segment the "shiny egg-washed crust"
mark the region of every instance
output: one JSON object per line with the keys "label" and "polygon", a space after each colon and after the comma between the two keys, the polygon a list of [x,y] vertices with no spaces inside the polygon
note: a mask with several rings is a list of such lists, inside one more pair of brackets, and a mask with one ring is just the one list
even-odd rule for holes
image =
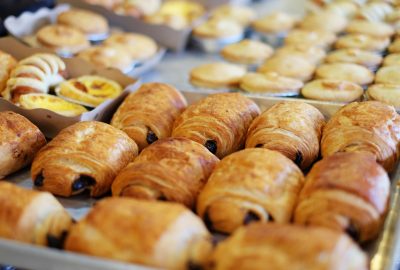
{"label": "shiny egg-washed crust", "polygon": [[31,163],[35,155],[46,143],[45,137],[39,129],[27,119],[23,116],[10,111],[0,112],[0,179],[22,168]]}
{"label": "shiny egg-washed crust", "polygon": [[228,156],[221,161],[211,175],[205,187],[199,196],[197,207],[197,212],[208,224],[214,230],[225,233],[231,233],[241,226],[254,221],[259,221],[264,222],[273,221],[279,223],[286,223],[290,222],[296,202],[304,181],[304,176],[298,167],[290,160],[278,152],[265,149],[255,149],[254,148],[240,151]]}
{"label": "shiny egg-washed crust", "polygon": [[203,146],[198,143],[185,138],[168,138],[159,141],[144,149],[136,159],[118,174],[112,186],[112,192],[114,196],[125,196],[139,199],[154,200],[167,200],[181,203],[190,208],[194,208],[197,197],[207,180],[219,160]]}
{"label": "shiny egg-washed crust", "polygon": [[62,130],[53,140],[39,151],[32,164],[31,171],[31,176],[34,183],[38,189],[45,190],[57,195],[68,197],[89,189],[91,196],[96,197],[103,195],[110,190],[112,183],[118,172],[134,159],[138,151],[137,145],[123,132],[107,124],[93,121],[87,122],[79,122]]}
{"label": "shiny egg-washed crust", "polygon": [[0,63],[2,64],[0,70],[0,97],[1,95],[3,90],[5,89],[7,81],[8,80],[12,69],[16,66],[17,62],[17,60],[12,56],[0,50]]}
{"label": "shiny egg-washed crust", "polygon": [[150,144],[159,139],[165,138],[170,136],[172,131],[172,127],[175,120],[186,107],[187,103],[185,99],[179,91],[170,85],[161,83],[148,83],[143,85],[135,92],[130,94],[119,107],[112,118],[111,125],[125,132],[132,139],[136,142],[140,151]]}
{"label": "shiny egg-washed crust", "polygon": [[41,192],[25,189],[10,183],[4,181],[0,183],[0,219],[1,223],[0,230],[0,237],[37,245],[46,246],[46,245],[60,248],[62,244],[63,239],[70,228],[73,221],[67,212],[54,196],[47,192]]}
{"label": "shiny egg-washed crust", "polygon": [[337,153],[331,156],[325,158],[315,164],[306,178],[305,185],[301,193],[298,205],[295,212],[295,222],[299,224],[310,226],[323,226],[335,230],[348,232],[355,240],[362,242],[374,239],[379,232],[382,224],[388,203],[390,188],[390,180],[386,172],[375,160],[374,156],[369,153],[354,152],[352,153]]}
{"label": "shiny egg-washed crust", "polygon": [[322,130],[325,123],[324,116],[314,107],[308,104],[301,102],[289,102],[285,101],[277,104],[265,111],[253,121],[248,131],[246,143],[246,148],[261,147],[280,152],[293,161],[302,169],[308,168],[319,156],[320,142]]}
{"label": "shiny egg-washed crust", "polygon": [[288,225],[268,223],[266,224],[256,223],[239,229],[229,238],[217,246],[210,260],[210,269],[215,270],[226,270],[243,269],[262,270],[266,269],[281,270],[324,270],[328,269],[333,270],[368,270],[368,257],[364,253],[350,238],[343,234],[323,228],[313,227],[304,227],[296,225]]}
{"label": "shiny egg-washed crust", "polygon": [[174,137],[184,137],[195,141],[205,146],[218,157],[221,158],[242,148],[244,145],[248,128],[255,117],[259,115],[260,110],[255,102],[239,93],[219,93],[210,95],[196,103],[192,104],[178,117],[174,124],[172,135]]}
{"label": "shiny egg-washed crust", "polygon": [[189,269],[189,265],[197,269],[205,263],[211,251],[211,236],[200,219],[184,206],[178,204],[165,202],[151,202],[135,200],[130,198],[108,198],[102,200],[93,207],[87,216],[73,226],[64,246],[66,250],[133,263],[168,269],[180,270]]}
{"label": "shiny egg-washed crust", "polygon": [[392,171],[399,157],[400,127],[400,117],[393,107],[377,101],[368,101],[364,102],[354,102],[343,107],[333,115],[324,128],[321,143],[321,153],[324,158],[338,152],[370,152],[375,155],[377,161],[388,171]]}

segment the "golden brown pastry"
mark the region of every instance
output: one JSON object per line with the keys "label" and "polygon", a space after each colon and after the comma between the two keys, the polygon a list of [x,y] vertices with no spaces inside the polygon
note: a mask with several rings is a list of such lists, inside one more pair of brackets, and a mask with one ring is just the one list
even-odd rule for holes
{"label": "golden brown pastry", "polygon": [[210,229],[225,233],[231,233],[241,226],[257,221],[265,222],[272,221],[279,223],[289,223],[291,219],[296,202],[304,181],[304,177],[301,171],[294,163],[279,152],[262,149],[247,149],[234,153],[224,158],[216,167],[203,190],[199,196],[197,206],[197,213],[203,218]]}
{"label": "golden brown pastry", "polygon": [[384,66],[386,67],[381,67],[377,72],[375,78],[375,83],[388,84],[400,84],[400,70],[398,66]]}
{"label": "golden brown pastry", "polygon": [[159,139],[165,138],[170,136],[172,131],[172,127],[175,120],[186,107],[187,103],[182,94],[176,89],[168,84],[158,83],[148,83],[142,85],[138,90],[127,97],[115,113],[111,121],[111,125],[124,131],[132,139],[138,144],[139,151],[151,144]]}
{"label": "golden brown pastry", "polygon": [[383,222],[388,203],[390,187],[390,180],[384,169],[375,161],[373,154],[362,152],[338,153],[325,158],[315,164],[306,178],[305,184],[300,196],[299,202],[295,212],[295,222],[299,224],[310,226],[323,226],[334,230],[347,232],[351,237],[357,241],[363,242],[374,239],[377,235]]}
{"label": "golden brown pastry", "polygon": [[362,50],[358,49],[353,49],[344,49],[332,51],[325,59],[325,63],[351,63],[361,65],[371,70],[372,71],[376,71],[377,67],[381,65],[382,61],[382,57],[380,54],[369,51]]}
{"label": "golden brown pastry", "polygon": [[214,18],[221,18],[230,19],[239,22],[241,25],[246,26],[250,24],[255,18],[256,16],[255,11],[251,8],[246,6],[240,5],[235,5],[230,3],[228,4],[223,4],[216,8],[211,11],[211,17]]}
{"label": "golden brown pastry", "polygon": [[9,111],[0,112],[0,179],[24,167],[32,162],[34,156],[38,150],[46,144],[46,140],[44,136],[38,128],[22,115]]}
{"label": "golden brown pastry", "polygon": [[284,101],[273,106],[265,111],[253,121],[248,131],[246,143],[246,148],[258,147],[273,150],[280,152],[293,161],[302,169],[306,169],[318,158],[319,152],[322,129],[325,123],[324,116],[314,107],[308,104],[301,102],[294,102]]}
{"label": "golden brown pastry", "polygon": [[62,130],[51,142],[41,149],[34,159],[31,169],[31,177],[36,188],[48,191],[56,195],[67,197],[80,193],[86,190],[90,190],[90,196],[97,197],[102,195],[110,190],[113,181],[118,172],[134,159],[138,152],[136,144],[123,132],[107,124],[93,121],[79,122]]}
{"label": "golden brown pastry", "polygon": [[39,53],[26,58],[18,62],[17,66],[11,71],[10,78],[8,79],[6,88],[2,93],[4,98],[15,103],[19,103],[19,96],[30,93],[48,93],[50,87],[60,83],[65,80],[67,73],[65,64],[61,58],[56,55],[44,53]]}
{"label": "golden brown pastry", "polygon": [[311,227],[306,227],[295,225],[288,225],[268,223],[268,224],[255,223],[239,229],[230,237],[225,241],[218,245],[210,261],[211,269],[219,270],[238,269],[243,269],[262,270],[266,269],[281,270],[320,270],[324,269],[337,270],[368,270],[368,257],[350,238],[345,235],[325,228]]}
{"label": "golden brown pastry", "polygon": [[328,49],[336,40],[336,35],[332,32],[320,30],[313,30],[295,29],[289,33],[285,39],[284,44],[287,45],[299,45],[312,47],[313,46],[319,47],[324,49]]}
{"label": "golden brown pastry", "polygon": [[346,29],[346,32],[350,34],[363,34],[381,38],[385,38],[390,37],[395,34],[393,27],[385,23],[377,21],[356,20],[352,20],[349,24]]}
{"label": "golden brown pastry", "polygon": [[280,12],[274,12],[256,20],[252,23],[252,27],[258,32],[266,34],[279,34],[283,35],[292,29],[297,23],[297,19],[291,15],[286,13]]}
{"label": "golden brown pastry", "polygon": [[107,35],[109,30],[109,26],[106,18],[101,15],[87,10],[79,9],[73,9],[62,12],[57,18],[57,23],[62,25],[66,25],[78,29],[87,35]]}
{"label": "golden brown pastry", "polygon": [[172,134],[173,137],[185,137],[204,145],[208,150],[220,158],[238,150],[244,146],[247,130],[254,118],[259,115],[260,111],[256,103],[244,96],[238,93],[221,93],[210,95],[188,107],[175,121]]}
{"label": "golden brown pastry", "polygon": [[400,53],[400,38],[397,37],[390,45],[388,48],[388,51],[391,53]]}
{"label": "golden brown pastry", "polygon": [[190,208],[194,208],[197,197],[215,166],[219,160],[203,146],[198,143],[185,138],[168,138],[159,141],[144,149],[136,159],[118,174],[112,186],[112,192],[114,196],[125,196],[139,199],[154,200],[165,200],[177,202],[185,205]]}
{"label": "golden brown pastry", "polygon": [[321,63],[321,61],[325,58],[326,54],[326,53],[322,48],[315,46],[311,46],[303,44],[296,44],[292,45],[286,45],[276,50],[275,55],[284,55],[297,56],[306,58],[312,63],[317,65]]}
{"label": "golden brown pastry", "polygon": [[363,66],[357,64],[349,63],[342,63],[338,63],[324,64],[317,68],[315,74],[315,78],[320,79],[329,79],[347,81],[355,83],[361,86],[365,86],[373,82],[374,78],[374,73],[370,70]]}
{"label": "golden brown pastry", "polygon": [[273,48],[270,46],[260,41],[246,39],[236,43],[225,46],[220,53],[222,57],[229,61],[241,64],[260,64],[268,58],[273,54]]}
{"label": "golden brown pastry", "polygon": [[378,101],[394,106],[396,110],[400,110],[400,85],[396,84],[374,84],[370,86],[369,85],[367,92],[367,96],[369,100],[374,100]]}
{"label": "golden brown pastry", "polygon": [[0,184],[0,237],[37,245],[61,248],[66,235],[72,224],[72,219],[67,212],[54,196],[47,192],[40,192],[32,190],[28,190],[17,186],[8,182],[2,181]]}
{"label": "golden brown pastry", "polygon": [[211,250],[211,236],[200,219],[188,209],[179,204],[163,202],[152,202],[140,201],[129,198],[109,198],[101,201],[94,206],[86,217],[73,226],[71,231],[66,240],[65,249],[71,251],[128,262],[142,264],[159,268],[181,270],[194,268],[199,269],[207,260]]}
{"label": "golden brown pastry", "polygon": [[399,157],[400,137],[400,117],[393,107],[377,101],[367,101],[365,102],[354,102],[341,108],[328,122],[324,128],[321,143],[321,153],[324,158],[338,152],[370,152],[375,155],[376,159],[387,171],[392,171]]}
{"label": "golden brown pastry", "polygon": [[198,26],[193,29],[193,36],[200,38],[214,39],[234,37],[238,36],[243,35],[244,28],[239,22],[232,20],[224,18],[211,18]]}
{"label": "golden brown pastry", "polygon": [[400,53],[392,53],[394,54],[389,54],[384,58],[383,62],[383,66],[400,66]]}
{"label": "golden brown pastry", "polygon": [[160,9],[162,2],[161,0],[124,0],[120,1],[118,0],[113,6],[113,11],[117,13],[118,14],[127,15],[135,17],[140,17],[152,14],[156,12]]}
{"label": "golden brown pastry", "polygon": [[336,49],[357,49],[375,52],[380,53],[384,51],[388,47],[390,43],[390,38],[386,37],[376,37],[368,35],[362,34],[349,34],[341,37],[336,41],[335,46]]}
{"label": "golden brown pastry", "polygon": [[322,12],[308,14],[301,22],[299,25],[299,28],[307,30],[319,30],[326,31],[334,33],[338,33],[343,31],[346,27],[348,23],[347,19],[343,16],[331,11],[320,11]]}
{"label": "golden brown pastry", "polygon": [[0,72],[0,95],[1,95],[6,86],[7,81],[9,78],[11,71],[16,65],[17,64],[17,60],[12,56],[2,51],[0,51],[0,61],[1,65]]}

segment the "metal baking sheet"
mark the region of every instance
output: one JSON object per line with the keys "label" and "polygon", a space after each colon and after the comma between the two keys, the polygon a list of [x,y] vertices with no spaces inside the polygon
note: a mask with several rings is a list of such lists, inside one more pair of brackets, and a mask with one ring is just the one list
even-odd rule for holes
{"label": "metal baking sheet", "polygon": [[[59,270],[70,269],[91,270],[128,269],[151,269],[146,267],[132,264],[128,264],[115,261],[92,257],[84,255],[42,247],[38,247],[12,241],[0,239],[0,263],[33,270],[51,270],[55,269]],[[384,227],[381,234],[377,240],[363,247],[367,252],[371,259],[371,270],[397,270],[400,265],[399,241],[398,240],[400,229],[400,187],[398,179],[400,178],[400,165],[395,172],[391,175],[392,183],[390,209],[388,213]],[[86,194],[69,198],[58,198],[59,200],[75,219],[80,220],[97,200],[89,198]],[[9,181],[26,188],[32,188],[32,181],[30,177],[29,169],[25,169],[7,178]],[[311,101],[305,101],[316,107],[324,114],[326,118],[330,118],[342,105]],[[253,100],[259,105],[262,110],[267,109],[283,99],[275,98],[258,98],[254,97]],[[183,92],[189,103],[195,102],[207,96],[208,94],[192,92]]]}

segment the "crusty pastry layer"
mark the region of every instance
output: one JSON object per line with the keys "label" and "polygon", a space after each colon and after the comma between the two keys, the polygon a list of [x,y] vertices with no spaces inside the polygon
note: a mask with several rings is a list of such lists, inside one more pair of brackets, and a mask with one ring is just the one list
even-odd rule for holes
{"label": "crusty pastry layer", "polygon": [[194,208],[197,197],[200,192],[207,181],[210,174],[219,160],[203,146],[196,142],[183,138],[169,138],[160,140],[143,150],[137,158],[117,175],[112,186],[112,192],[114,196],[125,196],[149,200],[167,200],[181,203],[190,208]]}
{"label": "crusty pastry layer", "polygon": [[169,269],[183,270],[192,267],[200,267],[205,263],[211,250],[211,236],[200,219],[189,210],[181,205],[173,203],[140,201],[129,198],[109,198],[101,201],[94,206],[86,217],[73,226],[65,245],[66,250],[84,253],[90,255],[114,259],[128,262]]}
{"label": "crusty pastry layer", "polygon": [[60,248],[62,247],[62,243],[73,221],[67,212],[54,196],[49,193],[24,189],[8,182],[3,182],[0,182],[0,237],[43,246],[45,245]]}
{"label": "crusty pastry layer", "polygon": [[0,179],[22,168],[31,163],[35,155],[46,143],[45,137],[38,128],[22,115],[9,111],[0,112]]}
{"label": "crusty pastry layer", "polygon": [[202,144],[218,157],[221,158],[242,148],[245,141],[248,127],[254,118],[259,115],[260,111],[255,102],[239,93],[221,93],[211,95],[189,106],[175,121],[172,134],[173,137],[185,137]]}
{"label": "crusty pastry layer", "polygon": [[31,176],[35,186],[39,189],[48,191],[54,194],[66,197],[80,193],[86,190],[90,190],[90,196],[97,197],[102,195],[110,190],[112,183],[118,172],[134,159],[138,152],[137,145],[123,132],[107,124],[93,121],[79,122],[62,130],[55,138],[36,155],[31,168]]}
{"label": "crusty pastry layer", "polygon": [[392,171],[399,157],[400,139],[400,117],[393,107],[377,101],[368,101],[364,102],[354,102],[341,108],[338,112],[333,115],[324,128],[321,143],[321,153],[324,158],[338,152],[369,152],[375,155],[377,161],[388,171]]}
{"label": "crusty pastry layer", "polygon": [[320,140],[323,127],[325,123],[324,116],[314,107],[308,104],[301,102],[289,102],[288,101],[278,103],[265,111],[253,121],[248,131],[246,143],[246,148],[261,147],[280,152],[293,161],[302,169],[308,168],[319,156]]}
{"label": "crusty pastry layer", "polygon": [[210,229],[225,233],[231,233],[241,226],[256,221],[266,222],[271,221],[279,223],[286,223],[290,222],[297,198],[303,185],[304,179],[303,175],[299,168],[290,160],[278,152],[265,149],[255,149],[254,148],[240,151],[228,156],[221,161],[211,175],[208,182],[198,198],[197,208],[197,212],[206,222]]}
{"label": "crusty pastry layer", "polygon": [[281,270],[319,270],[323,269],[340,270],[368,270],[368,257],[364,253],[350,238],[345,235],[325,228],[313,227],[304,227],[296,225],[288,225],[268,223],[267,224],[255,223],[239,229],[230,237],[222,243],[218,245],[210,261],[211,269],[219,270],[238,269],[245,269],[262,270],[266,269]]}
{"label": "crusty pastry layer", "polygon": [[159,139],[165,138],[170,136],[172,131],[172,127],[175,120],[186,107],[187,103],[182,94],[171,85],[160,83],[145,83],[138,90],[127,97],[115,113],[111,121],[111,125],[125,132],[132,139],[136,142],[140,151]]}
{"label": "crusty pastry layer", "polygon": [[383,222],[389,198],[390,184],[390,180],[384,169],[378,164],[377,164],[373,155],[369,153],[356,152],[354,153],[337,153],[331,156],[325,158],[315,164],[306,178],[305,185],[301,193],[298,205],[295,212],[295,222],[300,224],[312,226],[323,226],[340,231],[345,231],[356,240],[362,242],[374,239],[377,235]]}

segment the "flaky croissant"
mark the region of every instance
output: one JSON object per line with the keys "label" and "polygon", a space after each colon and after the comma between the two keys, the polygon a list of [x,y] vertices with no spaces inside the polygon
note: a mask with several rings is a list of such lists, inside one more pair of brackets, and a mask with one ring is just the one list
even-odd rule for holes
{"label": "flaky croissant", "polygon": [[110,190],[112,182],[119,171],[135,158],[138,152],[137,145],[123,132],[107,124],[93,121],[87,122],[80,122],[64,129],[48,144],[36,155],[31,168],[31,176],[36,188],[48,191],[54,194],[66,197],[80,193],[86,190],[90,190],[90,195],[94,197],[101,196]]}
{"label": "flaky croissant", "polygon": [[195,142],[185,138],[167,138],[159,141],[144,149],[136,159],[118,174],[112,186],[112,192],[114,196],[126,196],[140,199],[155,200],[165,200],[177,202],[184,204],[188,207],[194,208],[197,197],[215,166],[219,160],[203,146]]}
{"label": "flaky croissant", "polygon": [[94,206],[86,217],[73,226],[65,244],[65,249],[90,255],[109,258],[123,261],[142,264],[165,269],[199,269],[208,258],[211,250],[211,236],[202,222],[196,215],[182,205],[168,202],[155,202],[141,201],[129,198],[109,198],[101,201]]}
{"label": "flaky croissant", "polygon": [[226,240],[218,245],[210,260],[211,269],[219,270],[238,269],[243,269],[262,270],[266,269],[281,270],[323,270],[327,269],[334,270],[365,270],[369,269],[367,256],[351,239],[344,234],[324,228],[314,227],[306,227],[295,225],[266,223],[268,224],[255,223],[248,226],[240,228],[230,237]]}
{"label": "flaky croissant", "polygon": [[14,103],[18,103],[20,95],[31,93],[48,93],[50,87],[62,82],[66,76],[66,67],[64,62],[57,55],[42,53],[38,54],[35,54],[18,62],[17,66],[13,69],[7,82],[7,86],[3,93],[3,97],[8,100],[10,100]]}
{"label": "flaky croissant", "polygon": [[265,111],[253,121],[248,131],[246,143],[246,148],[259,147],[275,150],[280,152],[292,160],[302,169],[308,168],[319,156],[320,144],[322,129],[325,123],[324,117],[320,111],[311,105],[301,102],[293,102],[285,101],[274,105]]}
{"label": "flaky croissant", "polygon": [[400,155],[400,117],[393,107],[377,101],[366,101],[364,102],[356,102],[346,105],[333,115],[324,128],[321,143],[321,152],[323,157],[331,155],[337,152],[352,152],[359,151],[370,152],[375,155],[378,162],[388,171],[392,171]]}
{"label": "flaky croissant", "polygon": [[372,154],[359,152],[357,153],[338,153],[323,159],[315,164],[306,178],[305,185],[301,193],[298,205],[295,211],[295,222],[299,224],[314,226],[323,226],[340,231],[345,231],[356,240],[362,242],[372,239],[376,237],[382,224],[388,203],[390,187],[390,181],[385,171],[375,160]]}
{"label": "flaky croissant", "polygon": [[35,155],[46,143],[45,137],[42,133],[36,126],[23,116],[10,111],[0,112],[0,179],[22,168],[31,163]]}
{"label": "flaky croissant", "polygon": [[211,95],[188,107],[177,119],[174,124],[172,135],[174,137],[185,137],[204,145],[207,149],[218,157],[222,158],[227,155],[242,148],[244,145],[248,127],[254,118],[259,115],[259,109],[255,102],[238,93],[221,93]]}
{"label": "flaky croissant", "polygon": [[0,185],[0,237],[28,243],[45,246],[45,245],[53,247],[61,248],[65,237],[73,221],[67,212],[54,196],[47,192],[39,192],[22,188],[10,183],[2,181]]}
{"label": "flaky croissant", "polygon": [[210,177],[208,182],[199,196],[197,206],[197,211],[200,217],[204,219],[209,227],[214,230],[225,233],[231,233],[239,227],[255,221],[274,221],[278,223],[288,223],[291,219],[298,195],[302,187],[304,180],[304,176],[298,167],[290,160],[278,152],[265,149],[257,149],[253,148],[240,151],[225,157],[216,167]]}
{"label": "flaky croissant", "polygon": [[111,125],[126,132],[130,138],[131,138],[138,144],[139,150],[141,150],[157,140],[171,136],[172,127],[173,123],[179,114],[186,108],[187,102],[180,92],[170,85],[161,83],[148,83],[141,86],[136,92],[129,95],[124,101],[115,113],[111,122]]}

